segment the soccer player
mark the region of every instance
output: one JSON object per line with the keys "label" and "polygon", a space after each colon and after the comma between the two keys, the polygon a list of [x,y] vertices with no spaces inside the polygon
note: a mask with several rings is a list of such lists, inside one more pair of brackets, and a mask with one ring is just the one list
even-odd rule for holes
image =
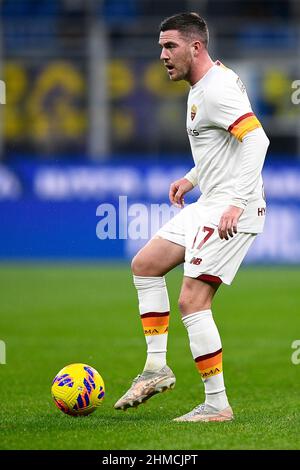
{"label": "soccer player", "polygon": [[[183,416],[177,417],[174,421],[228,421],[233,419],[233,412],[226,395],[222,364],[222,346],[220,336],[212,314],[211,306],[213,298],[221,283],[230,285],[242,261],[258,233],[263,231],[266,209],[261,173],[269,141],[259,121],[252,111],[244,85],[238,75],[218,61],[212,61],[207,49],[209,36],[206,22],[197,13],[181,13],[168,18],[161,23],[159,41],[162,60],[172,81],[186,80],[190,85],[187,107],[187,129],[195,166],[184,176],[170,185],[169,200],[183,209],[161,228],[158,232],[132,260],[132,270],[139,301],[139,309],[147,344],[147,358],[143,372],[134,379],[131,387],[115,404],[116,410],[137,406],[155,394],[174,387],[176,378],[166,362],[169,310],[169,301],[164,275],[176,266],[184,262],[184,275],[179,301],[179,306],[189,339],[192,355],[203,382],[205,391],[205,401]],[[201,195],[197,202],[184,207],[184,195],[197,185],[200,189]]]}

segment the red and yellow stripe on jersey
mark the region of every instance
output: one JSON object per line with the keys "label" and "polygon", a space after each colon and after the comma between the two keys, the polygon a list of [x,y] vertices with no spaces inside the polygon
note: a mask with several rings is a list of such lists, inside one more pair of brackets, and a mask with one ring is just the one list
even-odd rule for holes
{"label": "red and yellow stripe on jersey", "polygon": [[216,375],[222,372],[222,348],[215,352],[197,357],[195,360],[196,365],[203,379],[211,377]]}
{"label": "red and yellow stripe on jersey", "polygon": [[228,131],[235,137],[240,141],[242,141],[245,135],[251,131],[257,128],[261,127],[261,124],[253,112],[250,112],[245,114],[236,120],[234,123],[229,126]]}
{"label": "red and yellow stripe on jersey", "polygon": [[156,335],[165,334],[168,332],[169,320],[169,312],[150,312],[145,314],[141,315],[141,319],[144,331],[145,336],[149,336]]}

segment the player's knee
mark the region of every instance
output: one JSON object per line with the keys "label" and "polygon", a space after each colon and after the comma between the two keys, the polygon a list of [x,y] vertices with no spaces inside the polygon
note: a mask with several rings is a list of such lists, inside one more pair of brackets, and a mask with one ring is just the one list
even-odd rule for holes
{"label": "player's knee", "polygon": [[179,309],[182,315],[187,315],[185,314],[193,313],[193,300],[191,296],[186,291],[185,293],[181,293],[179,299],[178,298],[178,303]]}
{"label": "player's knee", "polygon": [[138,255],[135,255],[131,262],[131,269],[133,274],[136,275],[141,275],[139,274],[142,267],[142,264],[139,259]]}
{"label": "player's knee", "polygon": [[196,298],[194,296],[187,294],[181,294],[178,301],[179,309],[181,313],[182,317],[183,316],[194,313],[200,311],[208,309],[211,307],[211,303],[208,299]]}
{"label": "player's knee", "polygon": [[181,291],[178,302],[180,312],[181,312],[182,316],[211,308],[212,297],[211,293],[197,285],[190,285],[187,281]]}
{"label": "player's knee", "polygon": [[150,272],[150,268],[151,268],[150,264],[145,257],[138,254],[132,259],[131,265],[131,269],[133,274],[137,276],[148,276]]}

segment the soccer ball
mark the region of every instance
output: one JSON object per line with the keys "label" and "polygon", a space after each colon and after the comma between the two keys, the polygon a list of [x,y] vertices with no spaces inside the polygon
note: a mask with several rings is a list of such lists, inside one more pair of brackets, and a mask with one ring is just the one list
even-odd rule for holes
{"label": "soccer ball", "polygon": [[95,411],[101,404],[104,398],[105,392],[103,379],[99,373],[92,367],[88,365],[79,363],[75,363],[67,366],[60,370],[52,382],[51,393],[57,407],[64,413],[73,416],[85,416]]}

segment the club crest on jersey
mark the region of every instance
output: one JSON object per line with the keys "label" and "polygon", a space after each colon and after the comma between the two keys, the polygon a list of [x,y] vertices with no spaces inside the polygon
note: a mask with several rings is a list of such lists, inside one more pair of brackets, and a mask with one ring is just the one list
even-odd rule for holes
{"label": "club crest on jersey", "polygon": [[197,107],[196,105],[192,105],[191,110],[191,118],[193,121],[195,117],[197,112]]}

